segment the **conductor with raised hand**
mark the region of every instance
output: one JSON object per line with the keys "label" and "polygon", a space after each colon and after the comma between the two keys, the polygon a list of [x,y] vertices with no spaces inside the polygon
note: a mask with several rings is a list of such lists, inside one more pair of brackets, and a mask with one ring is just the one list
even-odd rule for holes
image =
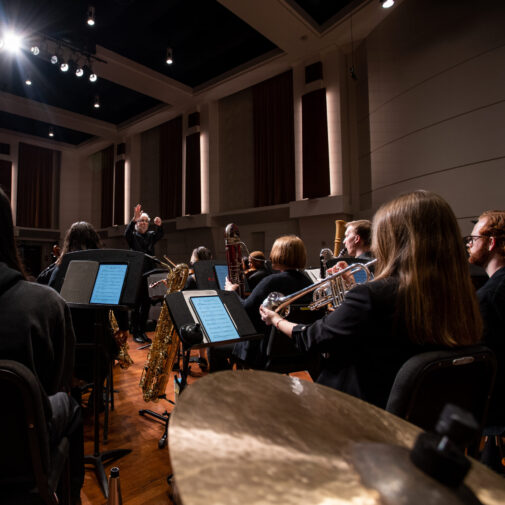
{"label": "conductor with raised hand", "polygon": [[[134,216],[128,225],[125,231],[125,237],[131,250],[142,252],[154,257],[154,249],[155,243],[163,237],[163,231],[161,217],[154,217],[154,230],[149,230],[150,216],[142,210],[141,204],[137,204],[134,208]],[[150,304],[147,289],[142,289],[139,299],[139,301],[132,314],[131,328],[135,342],[139,343],[152,342],[145,334],[146,325],[150,306]]]}

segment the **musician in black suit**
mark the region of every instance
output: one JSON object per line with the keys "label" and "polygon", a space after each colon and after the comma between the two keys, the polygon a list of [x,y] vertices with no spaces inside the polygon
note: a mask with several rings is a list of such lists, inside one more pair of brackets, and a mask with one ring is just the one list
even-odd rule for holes
{"label": "musician in black suit", "polygon": [[[9,199],[0,188],[0,218],[2,222],[2,237],[0,242],[0,358],[21,362],[34,373],[48,397],[52,413],[48,428],[52,444],[57,445],[63,436],[68,436],[70,444],[71,489],[73,500],[77,502],[84,479],[82,422],[80,406],[69,394],[73,370],[75,339],[70,312],[65,302],[56,291],[48,287],[28,281],[15,244],[13,224]],[[3,416],[9,416],[8,406],[4,406]]]}
{"label": "musician in black suit", "polygon": [[341,390],[384,408],[396,374],[406,360],[417,353],[439,348],[472,345],[481,341],[482,323],[456,218],[446,201],[439,196],[425,191],[418,191],[399,197],[381,207],[374,217],[372,251],[378,260],[375,279],[370,282],[357,285],[349,291],[343,303],[327,316],[309,326],[289,322],[264,307],[260,308],[261,317],[266,324],[273,325],[292,338],[299,350],[326,353],[327,357],[317,382]]}
{"label": "musician in black suit", "polygon": [[[484,343],[494,351],[497,359],[497,372],[487,418],[487,427],[492,427],[491,431],[497,434],[505,432],[505,404],[504,400],[505,392],[505,211],[487,211],[482,214],[472,230],[472,234],[465,238],[469,255],[469,262],[484,268],[489,278],[485,284],[477,291],[477,295],[484,324]],[[486,446],[483,456],[483,462],[493,467],[498,459],[493,455],[496,451],[491,441]],[[503,467],[498,468],[503,472]]]}
{"label": "musician in black suit", "polygon": [[[267,360],[266,351],[270,330],[262,321],[258,311],[260,305],[271,292],[278,292],[287,295],[311,285],[311,281],[303,272],[306,262],[306,249],[302,240],[295,235],[281,236],[273,244],[270,255],[272,266],[276,273],[262,279],[253,290],[247,299],[243,300],[243,305],[257,332],[265,334],[265,338],[258,340],[248,340],[232,345],[210,348],[208,352],[211,372],[231,367],[231,363],[227,360],[234,358],[243,362],[249,367],[260,369],[264,367]],[[227,278],[226,290],[237,291],[239,285],[231,283]]]}

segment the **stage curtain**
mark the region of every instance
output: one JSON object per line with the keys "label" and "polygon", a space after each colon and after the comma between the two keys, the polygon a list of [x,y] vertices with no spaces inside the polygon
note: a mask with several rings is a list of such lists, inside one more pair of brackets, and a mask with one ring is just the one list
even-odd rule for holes
{"label": "stage curtain", "polygon": [[326,89],[319,89],[302,96],[302,121],[303,139],[302,143],[303,149],[303,198],[315,198],[328,196],[330,192],[329,161],[327,120],[326,94]]}
{"label": "stage curtain", "polygon": [[163,219],[172,219],[181,216],[182,212],[182,116],[178,116],[160,126],[160,152],[159,189],[160,217]]}
{"label": "stage curtain", "polygon": [[201,184],[200,161],[200,133],[194,133],[186,137],[186,214],[191,214],[193,215],[201,213]]}
{"label": "stage curtain", "polygon": [[101,173],[102,177],[101,200],[101,227],[103,228],[108,227],[113,225],[114,193],[114,145],[112,145],[101,152]]}
{"label": "stage curtain", "polygon": [[0,186],[7,195],[10,200],[11,197],[11,186],[12,162],[7,160],[0,160]]}
{"label": "stage curtain", "polygon": [[123,160],[119,160],[115,162],[114,177],[114,224],[119,225],[124,224],[124,205],[125,161]]}
{"label": "stage curtain", "polygon": [[293,102],[293,82],[292,71],[288,71],[252,87],[253,101],[254,158],[254,198],[255,206],[265,206],[286,203],[295,199],[294,129]]}
{"label": "stage curtain", "polygon": [[59,174],[60,152],[24,143],[19,143],[18,172],[17,211],[17,226],[36,228],[51,228],[56,224],[52,222],[53,212],[53,201],[59,200],[59,194],[54,194],[54,178]]}

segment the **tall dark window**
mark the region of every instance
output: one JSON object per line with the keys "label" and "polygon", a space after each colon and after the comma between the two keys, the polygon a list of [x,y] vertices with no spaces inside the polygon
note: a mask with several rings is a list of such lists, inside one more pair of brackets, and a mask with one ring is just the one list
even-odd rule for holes
{"label": "tall dark window", "polygon": [[36,228],[52,228],[58,226],[58,209],[59,193],[58,189],[60,162],[60,152],[27,144],[19,143],[18,170],[17,215],[17,226]]}
{"label": "tall dark window", "polygon": [[201,214],[201,185],[200,162],[200,133],[194,133],[186,137],[186,214]]}
{"label": "tall dark window", "polygon": [[328,196],[330,192],[329,160],[326,95],[326,89],[319,89],[302,96],[302,119],[303,173],[303,198],[315,198]]}
{"label": "tall dark window", "polygon": [[12,176],[11,178],[12,168],[12,162],[7,160],[0,160],[0,186],[9,198],[11,198],[11,182]]}
{"label": "tall dark window", "polygon": [[292,71],[288,71],[253,87],[254,155],[254,165],[255,181],[254,196],[255,206],[262,206],[286,203],[295,199],[294,129],[293,98],[293,86]]}
{"label": "tall dark window", "polygon": [[160,216],[164,219],[169,219],[181,216],[182,212],[182,115],[165,123],[160,126],[160,169],[159,173],[160,181],[159,188]]}

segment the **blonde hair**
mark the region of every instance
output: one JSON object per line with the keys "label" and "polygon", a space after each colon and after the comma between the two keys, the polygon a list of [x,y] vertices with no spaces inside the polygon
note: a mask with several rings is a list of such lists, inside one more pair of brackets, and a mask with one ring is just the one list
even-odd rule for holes
{"label": "blonde hair", "polygon": [[367,220],[354,220],[356,221],[346,222],[345,228],[347,229],[352,227],[354,231],[361,239],[365,247],[369,247],[371,243],[371,231],[372,225],[371,221]]}
{"label": "blonde hair", "polygon": [[302,269],[305,267],[307,255],[305,246],[302,240],[297,235],[288,235],[277,238],[272,247],[270,255],[270,259],[273,266],[278,265],[285,267],[287,269]]}
{"label": "blonde hair", "polygon": [[373,225],[372,251],[377,259],[376,279],[394,276],[399,279],[399,317],[404,317],[410,340],[419,344],[441,344],[447,346],[469,345],[477,343],[481,339],[482,323],[478,306],[470,276],[467,258],[455,216],[447,202],[440,196],[427,191],[417,191],[401,196],[382,206],[374,216]]}

